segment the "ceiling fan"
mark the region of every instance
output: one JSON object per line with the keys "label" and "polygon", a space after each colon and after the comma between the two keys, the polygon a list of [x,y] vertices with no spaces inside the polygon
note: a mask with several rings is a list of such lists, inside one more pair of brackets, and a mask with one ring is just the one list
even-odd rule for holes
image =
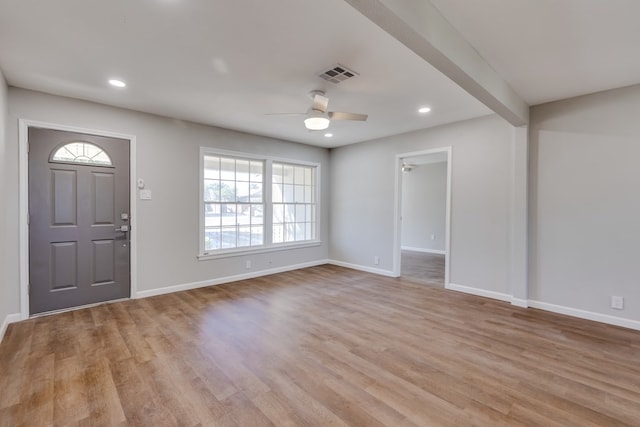
{"label": "ceiling fan", "polygon": [[328,128],[331,121],[338,120],[343,120],[366,121],[368,116],[369,115],[356,113],[327,111],[329,99],[325,96],[325,92],[321,90],[312,90],[309,94],[312,100],[312,104],[309,110],[305,113],[271,113],[268,115],[303,115],[307,116],[304,120],[305,127],[309,130],[323,130]]}

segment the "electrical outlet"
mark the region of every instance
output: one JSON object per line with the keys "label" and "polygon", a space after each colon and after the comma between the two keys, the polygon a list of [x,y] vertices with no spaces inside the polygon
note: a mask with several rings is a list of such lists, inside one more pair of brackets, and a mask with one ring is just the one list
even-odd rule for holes
{"label": "electrical outlet", "polygon": [[252,265],[251,260],[246,260],[246,269],[251,269],[252,267]]}
{"label": "electrical outlet", "polygon": [[624,308],[624,298],[621,296],[611,296],[611,308],[621,310],[625,309]]}
{"label": "electrical outlet", "polygon": [[374,256],[374,263],[375,265],[379,265],[380,261],[379,256]]}
{"label": "electrical outlet", "polygon": [[431,234],[430,239],[431,237],[431,239],[433,242],[436,238],[435,234]]}

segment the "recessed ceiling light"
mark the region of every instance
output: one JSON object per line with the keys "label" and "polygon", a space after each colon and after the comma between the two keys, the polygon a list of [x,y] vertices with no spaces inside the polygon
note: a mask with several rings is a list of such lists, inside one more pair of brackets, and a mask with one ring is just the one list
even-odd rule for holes
{"label": "recessed ceiling light", "polygon": [[109,84],[115,87],[122,88],[126,87],[126,83],[120,80],[116,79],[110,79],[109,82]]}
{"label": "recessed ceiling light", "polygon": [[419,113],[423,114],[427,113],[431,111],[431,108],[429,107],[423,107],[418,110]]}
{"label": "recessed ceiling light", "polygon": [[327,133],[323,135],[327,138],[332,138],[334,135],[331,133]]}

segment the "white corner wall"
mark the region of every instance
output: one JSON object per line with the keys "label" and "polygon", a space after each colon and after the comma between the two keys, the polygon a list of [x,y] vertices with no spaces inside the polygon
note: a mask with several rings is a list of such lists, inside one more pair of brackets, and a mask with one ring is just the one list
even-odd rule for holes
{"label": "white corner wall", "polygon": [[401,246],[406,249],[437,253],[444,253],[445,249],[446,219],[447,162],[442,162],[418,165],[411,171],[402,175],[402,229]]}
{"label": "white corner wall", "polygon": [[[451,283],[454,288],[507,300],[511,298],[509,277],[510,184],[510,145],[513,141],[513,128],[497,115],[485,117],[344,147],[331,150],[330,225],[330,259],[336,263],[393,275],[394,227],[395,155],[399,154],[452,146],[452,196],[450,261],[451,265]],[[378,255],[380,265],[375,265],[374,259]]]}
{"label": "white corner wall", "polygon": [[8,103],[7,94],[8,90],[4,77],[0,69],[0,200],[4,201],[0,212],[0,341],[1,341],[10,322],[19,320],[19,302],[15,287],[13,265],[8,259],[9,255],[16,249],[15,242],[10,240],[9,236],[12,224],[9,220],[13,206],[7,202],[7,197],[10,192],[14,191],[10,185],[12,177],[9,170],[17,163],[17,158],[12,157],[8,145],[8,126],[7,122],[8,114],[7,107]]}
{"label": "white corner wall", "polygon": [[[144,178],[147,187],[153,191],[153,201],[137,201],[137,246],[134,250],[137,261],[137,296],[145,296],[221,282],[304,266],[325,263],[328,257],[328,167],[329,151],[325,149],[212,127],[66,98],[11,87],[8,92],[9,124],[7,155],[11,160],[7,165],[6,173],[11,184],[4,199],[9,207],[7,218],[9,233],[7,240],[12,247],[17,247],[19,241],[18,226],[18,120],[23,119],[136,136],[137,178]],[[321,218],[320,231],[321,245],[304,248],[202,261],[197,261],[199,206],[199,150],[201,146],[321,163]],[[18,251],[12,251],[7,257],[11,268],[8,275],[9,291],[7,297],[14,312],[19,302],[19,290]],[[246,259],[251,259],[252,269],[246,270]]]}
{"label": "white corner wall", "polygon": [[[640,85],[637,85],[532,107],[530,134],[531,154],[530,183],[530,259],[529,296],[532,306],[640,329],[640,119]],[[612,295],[625,297],[625,310],[610,309],[610,300]]]}

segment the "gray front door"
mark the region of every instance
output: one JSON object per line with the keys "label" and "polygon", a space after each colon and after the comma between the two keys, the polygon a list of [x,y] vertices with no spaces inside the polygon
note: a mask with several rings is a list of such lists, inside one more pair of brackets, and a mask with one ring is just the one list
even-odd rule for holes
{"label": "gray front door", "polygon": [[129,140],[37,128],[29,128],[29,257],[30,313],[34,314],[121,298],[130,297],[129,186]]}

